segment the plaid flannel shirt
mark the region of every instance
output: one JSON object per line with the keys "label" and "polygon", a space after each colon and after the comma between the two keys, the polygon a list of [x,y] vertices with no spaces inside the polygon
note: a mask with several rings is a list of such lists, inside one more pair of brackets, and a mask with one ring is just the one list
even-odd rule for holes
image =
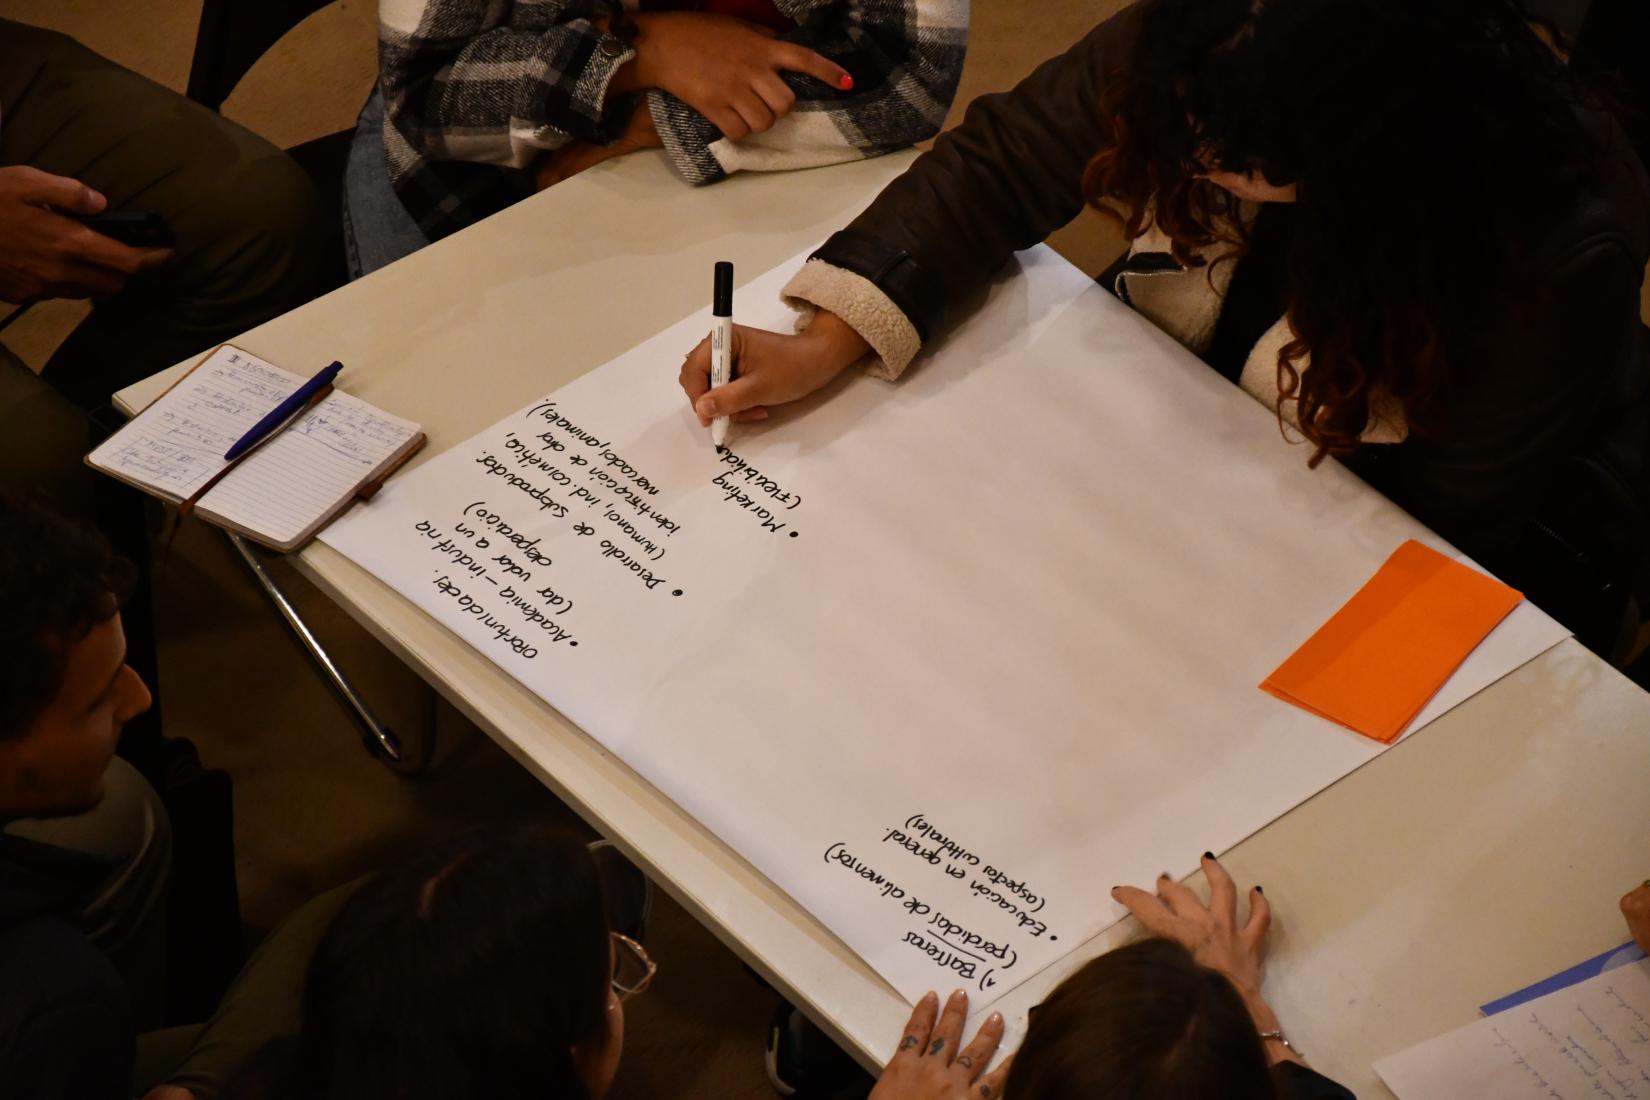
{"label": "plaid flannel shirt", "polygon": [[[628,41],[597,26],[637,7],[633,0],[380,0],[380,82],[386,106],[385,149],[393,186],[425,235],[433,241],[484,217],[532,192],[528,169],[539,154],[573,141],[607,144],[620,134],[637,99],[607,93],[612,76],[635,55]],[[776,0],[776,7],[798,27],[780,36],[828,56],[854,76],[856,90],[846,94],[809,76],[781,73],[798,98],[792,112],[766,132],[731,143],[703,115],[661,89],[646,92],[646,104],[674,168],[691,184],[704,184],[741,169],[770,170],[809,167],[880,155],[937,134],[955,94],[966,51],[969,0]]]}

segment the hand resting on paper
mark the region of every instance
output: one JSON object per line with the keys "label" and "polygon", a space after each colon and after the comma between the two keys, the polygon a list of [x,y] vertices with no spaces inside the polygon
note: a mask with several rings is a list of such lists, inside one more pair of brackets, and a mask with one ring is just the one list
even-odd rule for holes
{"label": "hand resting on paper", "polygon": [[679,381],[702,425],[707,427],[715,416],[729,416],[736,422],[765,419],[771,406],[797,400],[819,390],[871,349],[862,337],[834,314],[821,310],[804,332],[788,335],[735,324],[732,342],[733,381],[711,390],[710,384],[710,346],[708,337],[691,351],[680,368]]}
{"label": "hand resting on paper", "polygon": [[[1353,1100],[1352,1093],[1314,1072],[1274,1035],[1278,1023],[1260,995],[1261,971],[1270,911],[1258,888],[1251,894],[1247,921],[1237,920],[1237,891],[1228,873],[1209,854],[1202,863],[1212,889],[1209,903],[1168,878],[1159,880],[1157,894],[1120,886],[1112,892],[1155,935],[1093,957],[1061,981],[1028,1013],[1025,1038],[1000,1082],[990,1073],[961,1092],[943,1090],[873,1093],[874,1100],[963,1097],[986,1100],[1006,1094],[1010,1098],[1117,1096],[1297,1097],[1318,1100]],[[914,1017],[901,1051],[916,1050],[934,1010],[930,1003]],[[922,1067],[931,1083],[945,1076],[938,1065]],[[894,1077],[895,1058],[883,1080],[894,1084],[907,1079]],[[959,1035],[960,1015],[949,1034]]]}
{"label": "hand resting on paper", "polygon": [[1638,946],[1643,950],[1650,954],[1650,878],[1622,898],[1620,904],[1623,915],[1626,919],[1629,930]]}
{"label": "hand resting on paper", "polygon": [[966,1048],[961,1041],[967,1011],[968,995],[960,990],[952,994],[940,1013],[937,995],[929,992],[917,1005],[902,1034],[896,1051],[867,1100],[993,1100],[999,1096],[1013,1058],[986,1072],[1005,1031],[1002,1016],[993,1013],[980,1027]]}
{"label": "hand resting on paper", "polygon": [[[1278,1030],[1278,1020],[1261,994],[1262,974],[1271,914],[1269,903],[1258,885],[1250,891],[1248,918],[1240,925],[1237,918],[1237,891],[1231,876],[1211,854],[1205,853],[1201,861],[1210,889],[1210,900],[1205,904],[1193,890],[1165,875],[1157,879],[1155,895],[1136,887],[1115,886],[1111,896],[1130,910],[1149,933],[1180,943],[1191,952],[1196,962],[1225,976],[1239,993],[1259,1033]],[[1303,1061],[1283,1044],[1274,1040],[1265,1043],[1270,1062]]]}

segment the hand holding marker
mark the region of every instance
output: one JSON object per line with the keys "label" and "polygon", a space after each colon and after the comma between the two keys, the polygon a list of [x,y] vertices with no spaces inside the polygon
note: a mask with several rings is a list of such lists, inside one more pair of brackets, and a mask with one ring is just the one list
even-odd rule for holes
{"label": "hand holding marker", "polygon": [[[711,334],[711,371],[710,384],[712,389],[728,384],[732,376],[732,314],[733,266],[730,261],[716,262],[714,270],[713,323]],[[729,416],[714,417],[711,426],[711,436],[714,448],[724,449],[729,425]]]}

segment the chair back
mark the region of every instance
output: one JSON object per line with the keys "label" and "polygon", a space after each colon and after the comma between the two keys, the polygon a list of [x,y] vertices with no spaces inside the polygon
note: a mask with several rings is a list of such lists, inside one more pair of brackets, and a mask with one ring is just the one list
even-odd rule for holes
{"label": "chair back", "polygon": [[1604,77],[1608,91],[1621,100],[1621,122],[1631,138],[1641,160],[1650,168],[1650,4],[1643,0],[1593,0],[1577,35],[1571,60],[1572,67],[1583,76]]}
{"label": "chair back", "polygon": [[333,0],[204,0],[194,54],[186,93],[189,98],[217,111],[235,86],[263,54],[291,29],[312,13],[330,4]]}

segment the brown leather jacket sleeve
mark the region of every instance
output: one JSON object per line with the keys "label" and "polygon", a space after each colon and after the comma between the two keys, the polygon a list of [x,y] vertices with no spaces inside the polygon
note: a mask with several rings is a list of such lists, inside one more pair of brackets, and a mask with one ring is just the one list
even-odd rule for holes
{"label": "brown leather jacket sleeve", "polygon": [[902,310],[925,342],[936,329],[950,307],[984,285],[1015,251],[1031,247],[1082,210],[1081,176],[1086,165],[1105,143],[1099,104],[1107,74],[1120,70],[1136,33],[1137,13],[1131,6],[1100,25],[1067,52],[1046,62],[1010,92],[979,97],[969,108],[961,125],[945,134],[844,230],[834,235],[812,256],[870,279]]}

